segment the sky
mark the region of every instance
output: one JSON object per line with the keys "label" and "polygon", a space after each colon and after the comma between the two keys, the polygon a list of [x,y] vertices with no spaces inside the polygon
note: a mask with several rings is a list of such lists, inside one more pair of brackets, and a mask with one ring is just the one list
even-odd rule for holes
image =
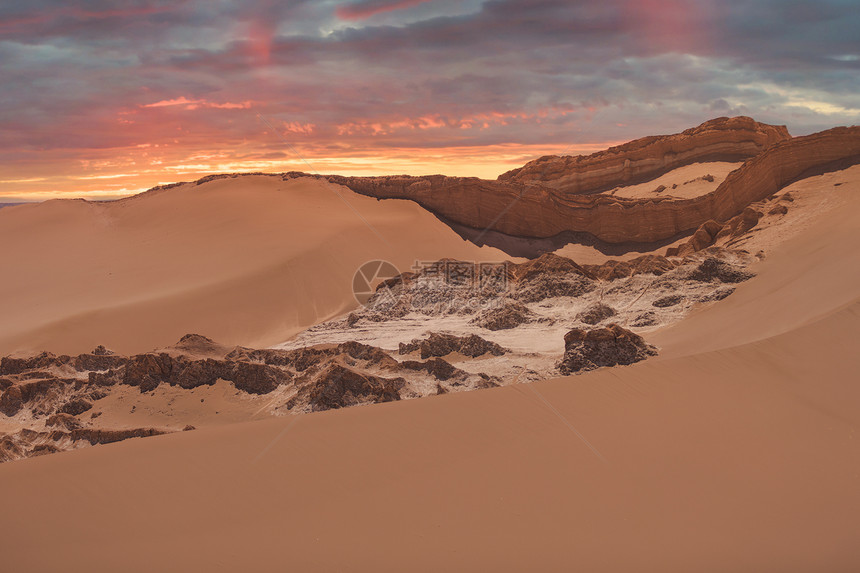
{"label": "sky", "polygon": [[748,115],[766,123],[786,125],[794,136],[860,122],[860,10],[857,0],[321,0],[102,0],[84,1],[34,0],[0,5],[0,202],[68,197],[111,198],[136,193],[158,184],[195,179],[214,172],[298,171],[360,175],[442,173],[490,178],[544,154],[588,154],[637,137],[682,131],[717,116]]}

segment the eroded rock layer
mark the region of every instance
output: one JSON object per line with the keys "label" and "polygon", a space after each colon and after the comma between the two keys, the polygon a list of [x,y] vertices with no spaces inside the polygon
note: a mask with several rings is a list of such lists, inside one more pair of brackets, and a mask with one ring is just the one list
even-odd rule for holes
{"label": "eroded rock layer", "polygon": [[791,139],[786,127],[759,123],[748,117],[724,118],[712,120],[678,134],[646,137],[587,156],[545,156],[501,175],[498,180],[507,181],[536,182],[568,194],[577,194],[599,192],[618,186],[634,184],[650,180],[682,166],[705,161],[741,161],[751,158],[775,143]]}
{"label": "eroded rock layer", "polygon": [[543,176],[532,167],[525,171],[506,175],[496,181],[445,176],[329,177],[329,181],[346,186],[359,193],[379,198],[411,199],[451,222],[471,228],[491,230],[518,237],[549,238],[568,232],[584,232],[608,243],[654,243],[693,231],[711,219],[722,223],[741,213],[750,204],[763,199],[806,174],[841,168],[860,162],[860,127],[841,127],[807,136],[787,139],[783,129],[756,123],[746,118],[735,118],[742,127],[750,121],[755,128],[708,130],[705,124],[691,131],[709,135],[669,136],[653,139],[644,144],[633,142],[628,152],[643,156],[636,160],[644,166],[633,176],[618,168],[615,178],[594,179],[594,189],[628,183],[647,172],[647,154],[652,152],[653,173],[658,174],[678,162],[693,162],[698,157],[692,147],[687,154],[674,151],[674,147],[684,142],[692,146],[708,140],[703,157],[719,148],[726,152],[734,146],[739,154],[755,155],[736,170],[713,192],[692,199],[654,198],[642,199],[617,197],[606,194],[582,194],[591,184],[582,183],[572,187],[562,182],[588,179],[584,175],[578,179],[574,175],[594,161],[595,168],[621,152],[599,154],[558,163],[572,170],[569,179],[553,169]]}

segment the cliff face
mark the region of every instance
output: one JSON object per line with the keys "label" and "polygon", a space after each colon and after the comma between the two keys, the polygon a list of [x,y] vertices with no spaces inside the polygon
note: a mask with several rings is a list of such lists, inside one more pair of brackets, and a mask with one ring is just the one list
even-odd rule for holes
{"label": "cliff face", "polygon": [[500,176],[499,180],[537,183],[568,194],[580,194],[604,191],[617,186],[636,184],[655,178],[681,166],[704,161],[742,161],[753,157],[771,145],[791,138],[785,126],[761,124],[748,117],[714,119],[678,134],[643,138],[587,156],[545,156]]}
{"label": "cliff face", "polygon": [[[808,172],[840,168],[860,161],[860,127],[841,127],[803,137],[789,138],[784,128],[757,124],[746,118],[715,120],[678,135],[641,140],[585,158],[563,158],[538,160],[495,181],[441,176],[329,177],[330,182],[344,185],[359,193],[379,198],[411,199],[448,220],[476,229],[490,229],[514,236],[540,238],[552,237],[566,231],[585,232],[609,243],[662,241],[696,229],[709,220],[723,222],[742,212],[751,203],[761,200]],[[633,180],[625,173],[656,174],[682,164],[714,158],[717,149],[728,155],[733,148],[739,155],[758,153],[736,170],[713,192],[691,199],[626,199],[598,193],[585,194],[583,190],[627,184]],[[593,168],[597,175],[587,175]]]}

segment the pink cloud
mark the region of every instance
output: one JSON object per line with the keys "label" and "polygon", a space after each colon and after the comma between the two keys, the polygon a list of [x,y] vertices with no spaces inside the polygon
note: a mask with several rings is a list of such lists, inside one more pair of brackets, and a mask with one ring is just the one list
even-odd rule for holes
{"label": "pink cloud", "polygon": [[336,9],[336,14],[340,19],[354,21],[363,20],[379,14],[409,8],[424,3],[429,0],[367,0],[360,2],[341,6]]}
{"label": "pink cloud", "polygon": [[292,122],[286,123],[286,121],[283,125],[286,131],[292,133],[303,135],[309,135],[313,134],[316,128],[316,124],[308,123],[303,124],[298,122]]}

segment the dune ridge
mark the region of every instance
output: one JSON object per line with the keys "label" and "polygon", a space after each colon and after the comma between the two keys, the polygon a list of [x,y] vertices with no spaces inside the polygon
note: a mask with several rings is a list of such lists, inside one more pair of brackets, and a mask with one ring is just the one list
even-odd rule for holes
{"label": "dune ridge", "polygon": [[[0,485],[12,494],[4,501],[4,520],[11,524],[0,542],[8,569],[115,571],[205,571],[219,568],[264,571],[288,558],[291,567],[308,570],[438,570],[442,569],[547,570],[776,571],[855,570],[860,562],[855,533],[860,525],[860,498],[855,480],[860,468],[856,439],[860,396],[852,375],[860,366],[855,342],[860,334],[856,239],[858,194],[847,189],[837,217],[820,217],[769,255],[756,278],[739,286],[737,294],[673,328],[672,337],[661,340],[662,356],[629,366],[538,383],[171,434],[0,465]],[[690,354],[688,342],[716,338],[724,344]],[[776,331],[767,321],[788,319],[787,304],[801,313]],[[827,285],[833,291],[823,295],[810,284]],[[767,303],[759,314],[750,305]]]}

